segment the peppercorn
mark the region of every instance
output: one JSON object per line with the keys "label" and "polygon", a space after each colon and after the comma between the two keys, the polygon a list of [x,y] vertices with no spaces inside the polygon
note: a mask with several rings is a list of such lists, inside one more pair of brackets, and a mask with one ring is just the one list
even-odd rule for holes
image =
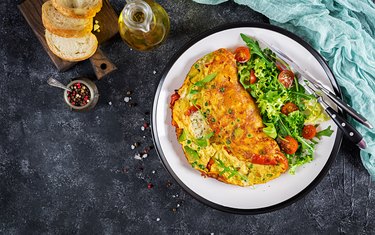
{"label": "peppercorn", "polygon": [[79,107],[87,105],[90,101],[90,97],[91,97],[90,91],[86,85],[78,82],[78,83],[73,84],[69,87],[71,90],[71,92],[68,91],[67,94],[67,98],[71,105]]}

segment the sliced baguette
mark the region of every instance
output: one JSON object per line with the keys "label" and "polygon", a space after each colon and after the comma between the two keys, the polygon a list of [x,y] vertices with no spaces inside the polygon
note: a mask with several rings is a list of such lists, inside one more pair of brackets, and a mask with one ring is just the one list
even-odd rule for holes
{"label": "sliced baguette", "polygon": [[95,13],[99,12],[102,6],[102,0],[52,0],[52,3],[55,8],[61,13],[66,16],[76,18],[92,18],[97,14]]}
{"label": "sliced baguette", "polygon": [[42,21],[45,28],[52,33],[62,37],[81,37],[91,32],[93,28],[93,18],[89,18],[81,19],[68,17],[62,14],[58,11],[54,7],[51,1],[48,1],[43,4],[42,9]]}
{"label": "sliced baguette", "polygon": [[86,59],[92,56],[96,51],[98,46],[98,42],[96,37],[93,33],[89,33],[82,37],[71,38],[67,38],[59,36],[50,32],[51,31],[45,30],[45,36],[46,40],[49,47],[52,52],[59,57],[64,60],[71,61],[81,61]]}

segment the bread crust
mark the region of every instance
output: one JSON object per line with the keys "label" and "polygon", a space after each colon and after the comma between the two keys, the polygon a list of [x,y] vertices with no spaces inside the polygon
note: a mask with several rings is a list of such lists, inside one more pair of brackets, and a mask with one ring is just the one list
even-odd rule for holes
{"label": "bread crust", "polygon": [[52,3],[55,8],[62,14],[69,17],[76,18],[92,18],[101,10],[102,6],[102,0],[99,0],[97,4],[93,6],[84,8],[73,8],[62,5],[59,1],[60,0],[52,0]]}
{"label": "bread crust", "polygon": [[[50,39],[49,34],[54,34],[46,29],[45,34],[46,41],[49,48],[55,55],[64,60],[74,62],[82,61],[87,59],[91,57],[96,51],[98,46],[98,42],[95,35],[91,33],[89,33],[91,38],[92,37],[95,38],[93,46],[91,47],[91,51],[84,56],[75,58],[75,57],[64,56],[63,53],[59,52],[56,48],[54,44]],[[75,40],[75,38],[71,38],[71,40]]]}
{"label": "bread crust", "polygon": [[52,33],[62,37],[82,37],[87,34],[91,32],[93,28],[93,20],[88,20],[88,22],[83,29],[79,30],[74,29],[60,28],[56,27],[56,26],[48,16],[48,12],[47,14],[48,9],[49,1],[43,4],[42,9],[42,21],[45,28]]}

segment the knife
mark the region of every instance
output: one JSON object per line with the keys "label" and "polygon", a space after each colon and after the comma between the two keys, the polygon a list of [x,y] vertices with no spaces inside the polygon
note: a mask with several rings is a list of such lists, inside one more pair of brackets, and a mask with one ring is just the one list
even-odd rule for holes
{"label": "knife", "polygon": [[279,58],[283,60],[288,64],[292,66],[296,71],[306,79],[317,89],[321,91],[335,103],[341,108],[346,111],[356,120],[365,126],[371,129],[373,129],[373,127],[371,123],[364,117],[351,107],[333,93],[323,86],[319,81],[308,74],[307,72],[302,69],[291,59],[277,48],[271,46],[265,42],[261,41],[264,44],[274,52]]}
{"label": "knife", "polygon": [[322,97],[314,90],[309,82],[310,81],[305,81],[305,83],[307,87],[311,94],[312,94],[316,97],[318,101],[325,111],[342,131],[347,138],[358,146],[359,148],[364,149],[366,148],[366,143],[362,135],[351,125],[342,117],[331,107],[326,103]]}

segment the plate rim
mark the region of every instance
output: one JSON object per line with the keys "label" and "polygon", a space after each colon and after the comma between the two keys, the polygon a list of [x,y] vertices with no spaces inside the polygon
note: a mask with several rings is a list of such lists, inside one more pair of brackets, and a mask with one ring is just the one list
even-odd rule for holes
{"label": "plate rim", "polygon": [[[292,197],[274,205],[261,208],[251,209],[244,209],[228,207],[212,202],[197,194],[182,182],[172,169],[162,151],[160,141],[157,135],[156,116],[156,110],[160,93],[165,79],[171,68],[180,56],[189,48],[199,41],[215,33],[229,29],[245,27],[266,29],[277,32],[292,39],[309,51],[319,63],[327,75],[334,91],[341,99],[342,95],[341,90],[334,75],[323,57],[312,47],[300,37],[289,31],[277,26],[265,23],[243,22],[237,22],[218,26],[198,34],[182,46],[171,58],[166,65],[163,71],[153,99],[151,114],[151,127],[152,137],[156,151],[163,165],[172,177],[187,193],[200,202],[212,208],[225,212],[236,214],[261,214],[281,209],[294,203],[301,199],[305,196],[317,186],[328,172],[338,153],[342,143],[343,135],[340,129],[338,129],[335,141],[330,155],[326,163],[323,168],[313,181],[309,184],[301,191]],[[338,113],[342,114],[341,109]]]}

